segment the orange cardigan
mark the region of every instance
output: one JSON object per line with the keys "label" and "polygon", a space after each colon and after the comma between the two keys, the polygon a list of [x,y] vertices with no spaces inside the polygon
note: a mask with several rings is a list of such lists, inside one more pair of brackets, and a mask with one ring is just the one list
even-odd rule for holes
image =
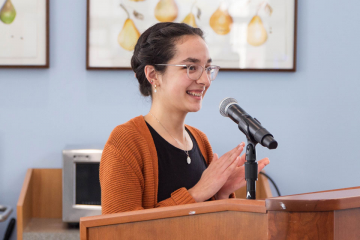
{"label": "orange cardigan", "polygon": [[[112,132],[104,148],[101,159],[99,173],[101,189],[102,214],[106,214],[136,210],[167,206],[171,206],[192,203],[196,202],[185,187],[181,188],[173,192],[169,198],[157,203],[158,185],[158,161],[155,144],[143,116],[138,116],[123,124],[116,127]],[[190,126],[186,126],[190,131],[194,137],[207,164],[209,165],[213,156],[212,149],[206,135],[199,130]],[[229,197],[235,197],[234,193]]]}

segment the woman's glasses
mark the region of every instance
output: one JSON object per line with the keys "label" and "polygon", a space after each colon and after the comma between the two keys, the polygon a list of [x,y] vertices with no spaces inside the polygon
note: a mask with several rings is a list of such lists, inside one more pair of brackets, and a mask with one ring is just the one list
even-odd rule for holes
{"label": "woman's glasses", "polygon": [[205,70],[209,80],[212,81],[215,79],[219,71],[220,67],[215,65],[211,65],[207,67],[204,68],[203,66],[196,64],[188,64],[184,65],[172,64],[154,64],[156,65],[171,66],[175,66],[180,67],[187,68],[187,76],[192,80],[198,80],[201,76],[204,70]]}

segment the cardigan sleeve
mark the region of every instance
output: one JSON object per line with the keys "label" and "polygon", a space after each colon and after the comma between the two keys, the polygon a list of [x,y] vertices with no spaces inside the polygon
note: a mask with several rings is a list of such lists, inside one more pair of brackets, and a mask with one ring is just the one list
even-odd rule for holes
{"label": "cardigan sleeve", "polygon": [[106,214],[129,211],[143,209],[142,204],[142,186],[137,176],[128,163],[120,154],[112,144],[106,144],[103,151],[100,164],[99,174],[101,189],[101,196],[102,214]]}
{"label": "cardigan sleeve", "polygon": [[[125,159],[121,153],[111,144],[107,143],[104,148],[101,160],[99,173],[101,189],[102,214],[106,214],[130,211],[143,209],[143,198],[144,184],[139,175],[133,169],[129,162],[136,161],[129,156]],[[196,202],[187,190],[186,188],[180,188],[172,193],[170,198],[164,200],[156,204],[156,207],[174,206]]]}
{"label": "cardigan sleeve", "polygon": [[171,197],[160,202],[155,206],[158,207],[162,207],[180,205],[192,203],[196,203],[195,199],[192,196],[188,191],[187,189],[183,187],[171,193]]}

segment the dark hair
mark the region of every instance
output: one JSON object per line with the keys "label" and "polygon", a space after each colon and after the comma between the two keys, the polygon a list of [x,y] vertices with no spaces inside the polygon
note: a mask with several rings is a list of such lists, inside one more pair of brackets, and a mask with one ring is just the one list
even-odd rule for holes
{"label": "dark hair", "polygon": [[163,22],[165,23],[158,23],[147,29],[139,38],[135,47],[133,55],[131,59],[131,66],[136,75],[139,83],[139,88],[142,95],[147,96],[152,96],[151,85],[147,80],[144,71],[145,65],[152,65],[158,72],[164,73],[166,69],[166,66],[159,66],[154,64],[166,64],[174,57],[176,49],[176,43],[181,37],[189,35],[199,36],[204,39],[202,30],[198,28],[194,28],[184,23]]}

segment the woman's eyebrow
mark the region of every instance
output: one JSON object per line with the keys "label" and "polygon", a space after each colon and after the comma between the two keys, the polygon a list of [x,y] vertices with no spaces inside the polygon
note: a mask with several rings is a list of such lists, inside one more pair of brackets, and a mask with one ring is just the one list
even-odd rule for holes
{"label": "woman's eyebrow", "polygon": [[[199,59],[188,57],[188,58],[182,61],[181,62],[181,63],[188,62],[198,63],[201,61]],[[212,60],[210,57],[207,61],[207,63],[211,63],[212,61]]]}
{"label": "woman's eyebrow", "polygon": [[186,62],[200,63],[199,62],[201,61],[199,59],[188,57],[188,58],[182,61],[181,62],[181,63]]}

